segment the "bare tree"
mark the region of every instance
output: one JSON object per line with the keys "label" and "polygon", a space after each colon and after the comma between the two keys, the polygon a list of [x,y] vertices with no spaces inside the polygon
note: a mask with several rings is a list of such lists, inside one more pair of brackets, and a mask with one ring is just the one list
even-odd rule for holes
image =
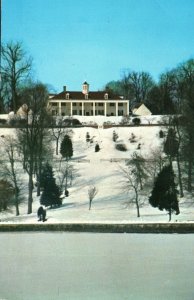
{"label": "bare tree", "polygon": [[182,174],[181,161],[180,156],[183,138],[183,130],[181,129],[182,125],[181,124],[181,120],[180,116],[172,116],[168,118],[167,131],[168,129],[168,131],[166,139],[164,143],[164,151],[167,155],[169,159],[169,163],[171,164],[173,159],[176,161],[177,165],[178,173],[178,177],[180,192],[180,197],[183,197],[184,195],[183,191]]}
{"label": "bare tree", "polygon": [[121,82],[121,84],[123,87],[124,92],[128,99],[132,99],[133,103],[134,104],[138,104],[142,102],[146,103],[148,99],[149,92],[150,92],[154,85],[154,82],[150,74],[146,72],[139,72],[133,71],[127,70],[129,71],[124,72]]}
{"label": "bare tree", "polygon": [[137,217],[140,217],[140,204],[139,193],[141,188],[140,187],[140,183],[138,173],[136,168],[134,167],[130,167],[124,168],[120,167],[120,169],[125,179],[123,182],[122,186],[122,190],[123,190],[128,193],[130,193],[132,189],[134,191],[135,197],[129,199],[129,203],[135,203],[137,212]]}
{"label": "bare tree", "polygon": [[65,128],[63,122],[63,118],[61,117],[57,117],[57,123],[56,125],[56,121],[53,117],[52,123],[51,121],[52,136],[56,143],[56,155],[58,155],[59,151],[59,143],[62,137],[62,136],[67,135],[72,136],[73,132],[71,129],[69,129]]}
{"label": "bare tree", "polygon": [[128,160],[127,165],[133,167],[136,171],[137,179],[139,182],[140,188],[142,191],[143,187],[143,181],[148,178],[147,172],[147,168],[146,161],[141,155],[136,152],[134,152],[131,159]]}
{"label": "bare tree", "polygon": [[193,188],[192,184],[193,180],[193,174],[194,152],[194,133],[193,129],[194,125],[194,107],[193,103],[194,95],[194,59],[191,59],[183,63],[177,68],[176,75],[179,79],[179,94],[182,101],[182,113],[184,117],[184,123],[182,127],[183,132],[184,132],[182,141],[183,143],[183,155],[187,164],[187,189],[191,192]]}
{"label": "bare tree", "polygon": [[1,69],[2,75],[2,81],[4,88],[5,94],[8,99],[5,99],[9,102],[9,106],[16,114],[16,111],[18,107],[18,98],[19,86],[22,81],[28,76],[31,69],[32,63],[32,58],[28,57],[23,49],[23,47],[21,43],[17,42],[18,43],[9,42],[1,47],[2,63]]}
{"label": "bare tree", "polygon": [[155,180],[157,175],[162,169],[164,165],[165,161],[164,157],[163,156],[163,152],[161,148],[154,148],[156,149],[152,149],[150,155],[146,161],[149,172],[149,176],[150,175],[152,179],[152,183],[154,183]]}
{"label": "bare tree", "polygon": [[60,139],[64,132],[63,120],[62,117],[58,117],[57,123],[56,125],[56,121],[53,117],[52,123],[51,121],[52,136],[56,142],[56,155],[58,155],[59,143]]}
{"label": "bare tree", "polygon": [[17,151],[18,145],[17,141],[14,137],[10,136],[6,136],[6,137],[1,138],[1,152],[4,158],[3,163],[2,161],[1,176],[4,178],[13,186],[13,203],[16,209],[16,216],[20,215],[19,214],[19,204],[22,200],[21,195],[22,184],[21,175],[21,166],[19,166],[19,163],[17,155]]}
{"label": "bare tree", "polygon": [[89,211],[91,209],[91,205],[93,200],[98,192],[97,188],[94,186],[90,186],[88,189],[89,204]]}
{"label": "bare tree", "polygon": [[14,194],[14,188],[10,183],[10,182],[4,179],[0,179],[0,212],[3,211],[7,210],[11,200]]}
{"label": "bare tree", "polygon": [[72,185],[72,181],[76,173],[74,168],[72,164],[69,163],[69,161],[59,161],[59,167],[56,169],[57,173],[57,178],[61,192],[63,190],[67,190],[68,186],[70,186]]}
{"label": "bare tree", "polygon": [[33,181],[33,177],[36,173],[37,169],[37,165],[39,164],[38,169],[41,174],[42,161],[44,154],[43,149],[44,138],[46,134],[47,129],[45,125],[47,120],[47,109],[46,111],[48,96],[47,91],[44,85],[40,84],[34,84],[34,85],[26,89],[23,94],[28,106],[27,121],[27,125],[22,129],[18,129],[18,138],[20,142],[20,150],[23,157],[23,164],[26,171],[28,175],[28,214],[32,213],[32,205],[33,199],[32,194],[34,186]]}

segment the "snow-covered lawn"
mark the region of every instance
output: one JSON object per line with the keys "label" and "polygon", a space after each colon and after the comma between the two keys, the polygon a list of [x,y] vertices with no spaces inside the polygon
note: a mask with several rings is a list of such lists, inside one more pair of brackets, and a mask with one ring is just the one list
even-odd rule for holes
{"label": "snow-covered lawn", "polygon": [[[47,218],[49,223],[63,222],[68,223],[86,222],[91,223],[119,223],[142,222],[168,222],[168,214],[164,211],[160,211],[156,208],[152,208],[148,203],[149,192],[143,195],[144,200],[144,204],[140,209],[141,218],[137,218],[135,206],[127,204],[129,197],[133,197],[133,190],[128,194],[123,191],[122,182],[124,179],[120,167],[125,165],[125,159],[129,159],[135,150],[146,158],[150,157],[152,150],[160,149],[163,139],[159,139],[159,132],[161,128],[158,126],[149,127],[117,127],[106,129],[100,127],[97,129],[89,127],[77,128],[72,129],[74,133],[72,138],[74,153],[71,163],[76,171],[77,176],[73,180],[73,184],[68,188],[70,195],[63,200],[63,204],[60,208],[54,209],[47,209]],[[21,216],[14,217],[15,211],[3,213],[0,213],[0,218],[1,222],[8,222],[37,223],[36,211],[40,205],[39,200],[36,196],[36,191],[34,191],[33,213],[27,216],[27,203],[21,204],[20,209]],[[172,221],[177,222],[194,222],[194,217],[192,200],[188,196],[180,200],[180,215],[172,217]],[[88,189],[90,185],[96,186],[98,192],[92,203],[92,209],[89,211]],[[118,135],[118,142],[125,144],[128,150],[124,152],[115,149],[115,144],[112,139],[114,130]],[[0,135],[13,134],[13,129],[4,129],[0,128]],[[93,144],[86,144],[86,135],[87,131],[93,139]],[[96,153],[94,149],[97,142],[100,146],[100,151]],[[135,135],[135,143],[130,142],[131,133]],[[23,180],[27,188],[27,177],[24,175]],[[140,149],[137,149],[139,144],[141,144]],[[113,162],[116,158],[117,162]]]}

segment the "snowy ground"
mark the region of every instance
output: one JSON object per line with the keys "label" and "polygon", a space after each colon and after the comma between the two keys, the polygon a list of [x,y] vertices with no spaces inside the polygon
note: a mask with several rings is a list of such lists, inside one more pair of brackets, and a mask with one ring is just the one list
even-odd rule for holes
{"label": "snowy ground", "polygon": [[[119,223],[142,222],[168,222],[168,217],[167,213],[151,207],[148,203],[149,192],[143,195],[144,203],[140,210],[141,217],[137,219],[135,206],[127,204],[130,197],[133,197],[133,190],[128,194],[123,191],[122,184],[124,179],[120,168],[126,165],[124,159],[129,159],[135,150],[140,153],[146,158],[150,157],[151,152],[161,148],[161,144],[163,140],[159,138],[159,132],[161,128],[159,126],[143,127],[116,127],[108,129],[103,129],[100,124],[104,123],[104,118],[99,116],[99,129],[85,127],[73,129],[74,133],[72,138],[74,151],[72,162],[77,175],[73,181],[73,185],[68,188],[70,196],[63,200],[63,205],[57,209],[47,209],[48,223],[55,223],[59,222],[70,223],[84,222],[93,223]],[[15,212],[0,213],[0,218],[1,222],[18,223],[37,223],[36,210],[40,205],[39,200],[36,196],[36,191],[34,191],[33,213],[27,216],[27,203],[21,204],[20,211],[21,215],[18,218],[14,216]],[[172,222],[194,222],[194,217],[192,200],[187,194],[185,198],[180,199],[180,215],[172,217]],[[89,212],[88,205],[88,189],[90,185],[96,185],[98,192],[92,203],[92,208]],[[113,130],[119,135],[118,142],[124,143],[127,148],[127,152],[122,152],[115,149],[115,144],[112,140]],[[94,144],[86,144],[86,132],[89,132],[91,138],[93,136]],[[0,136],[13,133],[13,129],[0,129]],[[95,153],[94,148],[97,141],[101,148],[100,152]],[[136,136],[136,142],[132,144],[129,140],[132,133]],[[23,180],[27,185],[27,178],[23,176]],[[141,144],[141,149],[137,150],[138,144]],[[111,158],[113,160],[120,160],[116,162],[111,162]]]}

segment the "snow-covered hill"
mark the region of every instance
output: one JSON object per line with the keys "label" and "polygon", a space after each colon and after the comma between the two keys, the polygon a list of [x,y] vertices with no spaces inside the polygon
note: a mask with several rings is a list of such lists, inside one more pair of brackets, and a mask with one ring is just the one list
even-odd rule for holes
{"label": "snow-covered hill", "polygon": [[[63,204],[60,208],[54,209],[47,209],[47,222],[52,223],[60,222],[71,223],[84,222],[95,223],[119,223],[142,222],[168,222],[168,214],[164,211],[160,211],[156,208],[152,208],[148,203],[149,189],[141,193],[144,203],[140,210],[141,217],[137,219],[135,206],[129,204],[129,198],[133,197],[133,190],[128,193],[124,192],[122,185],[124,178],[120,168],[125,166],[125,159],[129,159],[135,151],[139,153],[145,158],[149,158],[152,152],[160,149],[162,146],[163,139],[159,138],[159,132],[161,128],[159,126],[139,127],[117,127],[106,129],[105,130],[100,125],[98,129],[87,127],[73,129],[73,134],[72,138],[74,153],[71,163],[76,171],[76,176],[73,180],[73,184],[68,188],[70,195],[63,200]],[[27,207],[26,203],[21,204],[20,209],[21,216],[17,217],[14,216],[15,211],[3,213],[0,213],[1,222],[10,222],[37,223],[37,218],[36,213],[39,206],[39,198],[36,197],[36,191],[34,191],[33,214],[27,215]],[[180,200],[180,215],[172,217],[172,221],[181,222],[190,222],[194,221],[194,217],[190,199],[186,197]],[[92,184],[99,190],[92,203],[92,207],[89,211],[88,189]],[[114,130],[118,135],[117,143],[125,144],[127,151],[119,151],[115,148],[115,144],[112,139],[113,135]],[[0,129],[0,136],[13,133],[13,129]],[[89,132],[90,136],[93,140],[92,144],[86,143],[86,133]],[[100,152],[95,152],[95,146],[98,142],[100,147]],[[130,141],[131,135],[135,135],[135,143]],[[24,183],[27,183],[27,179],[24,175]]]}

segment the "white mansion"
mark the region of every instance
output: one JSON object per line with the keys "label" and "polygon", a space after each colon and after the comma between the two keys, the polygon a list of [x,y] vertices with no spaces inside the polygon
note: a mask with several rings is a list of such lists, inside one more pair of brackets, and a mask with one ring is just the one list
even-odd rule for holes
{"label": "white mansion", "polygon": [[48,104],[50,110],[53,115],[59,115],[68,116],[77,115],[88,116],[93,115],[116,116],[129,115],[129,100],[124,100],[122,96],[115,95],[110,92],[104,91],[89,91],[89,84],[85,81],[82,86],[82,91],[67,91],[65,85],[62,92],[58,94],[50,96]]}

